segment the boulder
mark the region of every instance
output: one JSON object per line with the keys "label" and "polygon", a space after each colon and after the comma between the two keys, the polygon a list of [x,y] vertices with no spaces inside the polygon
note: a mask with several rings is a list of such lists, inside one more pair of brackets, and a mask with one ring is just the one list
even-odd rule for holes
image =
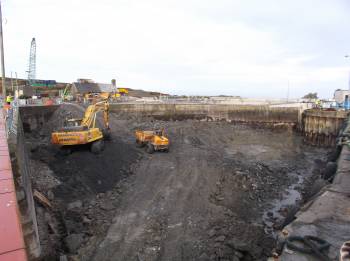
{"label": "boulder", "polygon": [[78,233],[80,234],[72,234],[68,236],[64,239],[65,244],[69,250],[70,253],[75,253],[79,247],[80,247],[84,240],[84,234],[82,233]]}
{"label": "boulder", "polygon": [[83,205],[81,200],[77,200],[77,201],[72,202],[67,205],[67,209],[69,210],[74,209],[78,209],[82,208],[82,204]]}

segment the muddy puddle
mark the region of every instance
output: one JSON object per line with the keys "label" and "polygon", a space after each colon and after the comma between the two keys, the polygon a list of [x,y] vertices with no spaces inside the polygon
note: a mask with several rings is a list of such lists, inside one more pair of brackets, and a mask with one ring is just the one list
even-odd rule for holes
{"label": "muddy puddle", "polygon": [[[288,216],[293,215],[290,213],[292,210],[294,214],[299,207],[299,204],[302,199],[302,195],[300,191],[300,187],[303,183],[304,179],[300,174],[293,174],[297,178],[297,182],[291,185],[283,192],[281,200],[277,199],[270,203],[271,208],[267,208],[263,215],[263,221],[265,225],[264,229],[265,233],[273,235],[273,237],[277,237],[275,232],[283,227],[287,224],[286,220]],[[289,223],[293,220],[288,220]]]}

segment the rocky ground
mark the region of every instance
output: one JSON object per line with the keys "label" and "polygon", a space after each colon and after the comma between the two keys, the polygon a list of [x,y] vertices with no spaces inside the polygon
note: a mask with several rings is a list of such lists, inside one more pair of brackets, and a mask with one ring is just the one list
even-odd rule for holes
{"label": "rocky ground", "polygon": [[[303,199],[326,164],[327,150],[302,145],[302,139],[291,130],[276,130],[238,125],[223,122],[177,121],[162,121],[122,115],[111,114],[112,140],[107,143],[104,152],[97,156],[84,147],[78,148],[69,155],[62,155],[59,150],[49,144],[49,133],[63,122],[54,118],[40,130],[26,134],[26,141],[31,153],[33,187],[48,197],[53,205],[52,209],[37,204],[43,247],[48,254],[47,261],[64,256],[73,260],[264,260],[270,255],[275,244],[274,233],[276,229],[281,229],[286,218]],[[166,127],[171,143],[170,153],[149,154],[135,147],[133,135],[134,130],[155,127]],[[82,114],[81,108],[64,105],[56,113],[55,117],[63,118]]]}

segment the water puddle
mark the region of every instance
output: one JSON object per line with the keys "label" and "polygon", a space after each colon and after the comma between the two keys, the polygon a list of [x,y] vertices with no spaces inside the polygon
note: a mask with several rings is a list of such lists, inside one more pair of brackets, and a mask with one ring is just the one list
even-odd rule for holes
{"label": "water puddle", "polygon": [[281,224],[286,217],[288,207],[294,206],[301,198],[301,193],[297,189],[298,186],[303,183],[304,179],[302,175],[295,173],[290,173],[291,177],[297,177],[297,182],[289,186],[285,191],[281,200],[276,200],[271,203],[272,208],[266,210],[263,215],[263,221],[265,225],[264,229],[266,234],[270,234],[274,235],[274,224]]}

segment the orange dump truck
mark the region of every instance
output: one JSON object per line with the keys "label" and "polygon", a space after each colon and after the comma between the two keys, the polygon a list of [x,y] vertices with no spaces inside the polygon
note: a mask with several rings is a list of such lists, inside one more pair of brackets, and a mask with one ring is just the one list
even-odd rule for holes
{"label": "orange dump truck", "polygon": [[139,148],[140,147],[146,146],[146,150],[148,153],[152,153],[155,151],[163,151],[168,152],[169,150],[169,139],[165,136],[164,131],[164,129],[160,130],[148,131],[139,130],[135,131],[136,143]]}

